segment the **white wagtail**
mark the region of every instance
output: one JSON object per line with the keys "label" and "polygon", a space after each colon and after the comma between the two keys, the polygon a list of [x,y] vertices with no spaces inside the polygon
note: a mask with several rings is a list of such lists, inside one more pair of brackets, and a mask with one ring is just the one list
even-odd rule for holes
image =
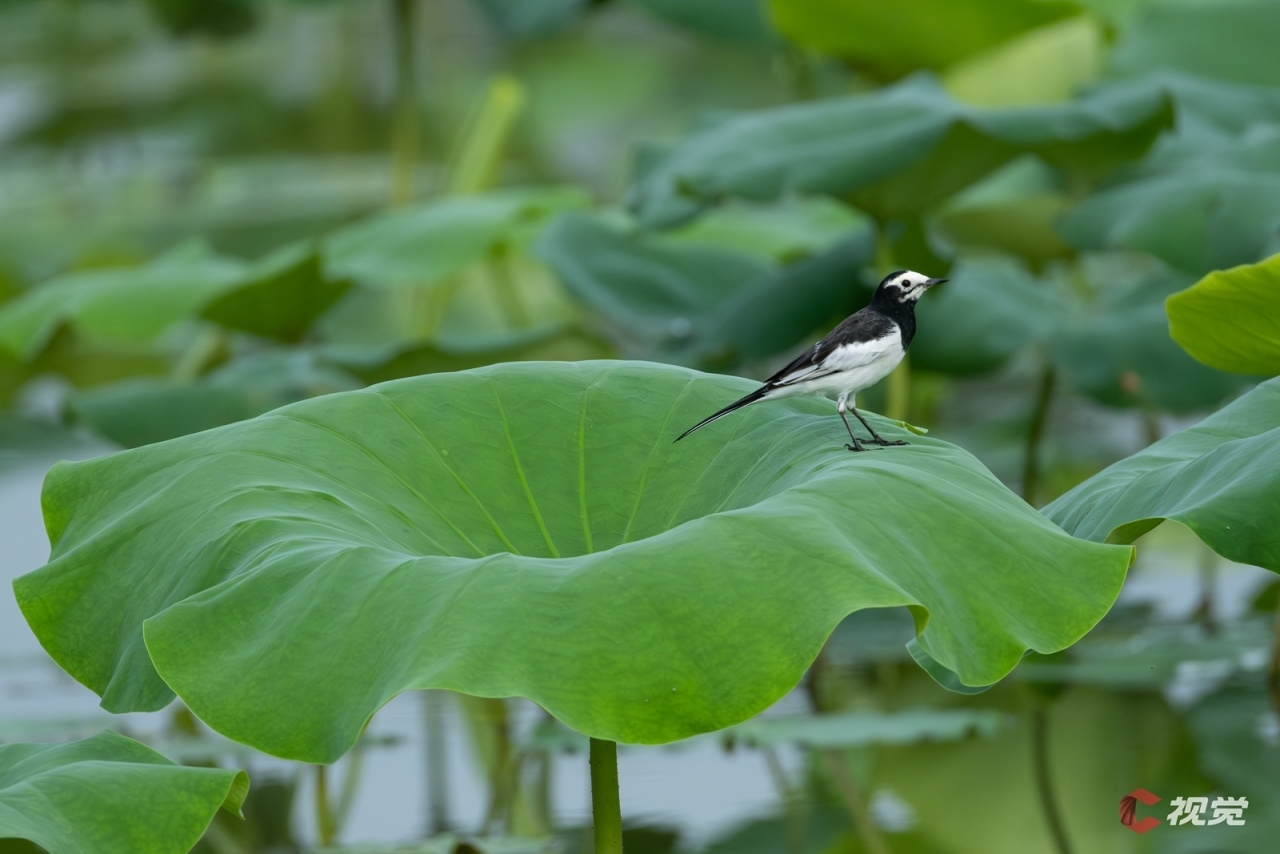
{"label": "white wagtail", "polygon": [[680,440],[702,427],[736,410],[758,401],[799,394],[835,395],[838,410],[853,443],[845,446],[851,451],[864,451],[863,444],[853,432],[845,414],[846,410],[851,411],[871,434],[872,441],[881,446],[908,444],[903,440],[891,441],[883,439],[857,411],[854,402],[856,393],[873,385],[893,371],[903,358],[915,332],[914,305],[927,289],[948,280],[930,278],[912,271],[897,271],[882,279],[869,305],[845,319],[831,332],[767,380],[763,386],[691,427],[674,441]]}

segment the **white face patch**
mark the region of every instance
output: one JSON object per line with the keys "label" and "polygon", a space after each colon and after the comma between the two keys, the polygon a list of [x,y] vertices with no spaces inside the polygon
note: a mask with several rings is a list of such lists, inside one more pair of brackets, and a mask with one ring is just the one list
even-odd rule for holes
{"label": "white face patch", "polygon": [[929,277],[915,271],[905,271],[899,274],[886,285],[892,296],[900,301],[909,301],[913,302],[919,299],[927,289],[923,284],[928,281]]}

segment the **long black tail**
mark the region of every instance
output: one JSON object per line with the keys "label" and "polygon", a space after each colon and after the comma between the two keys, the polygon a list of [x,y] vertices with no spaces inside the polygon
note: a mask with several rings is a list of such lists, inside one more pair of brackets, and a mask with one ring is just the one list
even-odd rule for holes
{"label": "long black tail", "polygon": [[743,407],[762,399],[770,386],[763,386],[713,414],[687,430],[673,441],[677,442],[704,426]]}

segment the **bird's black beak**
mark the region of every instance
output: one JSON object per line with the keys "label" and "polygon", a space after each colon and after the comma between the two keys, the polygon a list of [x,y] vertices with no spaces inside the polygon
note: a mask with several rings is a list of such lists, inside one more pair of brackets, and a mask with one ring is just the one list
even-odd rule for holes
{"label": "bird's black beak", "polygon": [[929,288],[946,282],[949,280],[945,278],[931,278],[922,283],[925,288]]}

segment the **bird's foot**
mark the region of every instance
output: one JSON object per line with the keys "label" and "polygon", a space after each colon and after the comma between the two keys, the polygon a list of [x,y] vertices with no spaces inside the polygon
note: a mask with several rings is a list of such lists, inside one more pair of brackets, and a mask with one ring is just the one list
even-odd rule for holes
{"label": "bird's foot", "polygon": [[860,441],[855,444],[850,444],[846,443],[844,447],[848,450],[854,452],[859,452],[880,449],[878,448],[865,447]]}
{"label": "bird's foot", "polygon": [[909,445],[910,443],[904,440],[886,440],[877,436],[874,440],[880,447]]}

